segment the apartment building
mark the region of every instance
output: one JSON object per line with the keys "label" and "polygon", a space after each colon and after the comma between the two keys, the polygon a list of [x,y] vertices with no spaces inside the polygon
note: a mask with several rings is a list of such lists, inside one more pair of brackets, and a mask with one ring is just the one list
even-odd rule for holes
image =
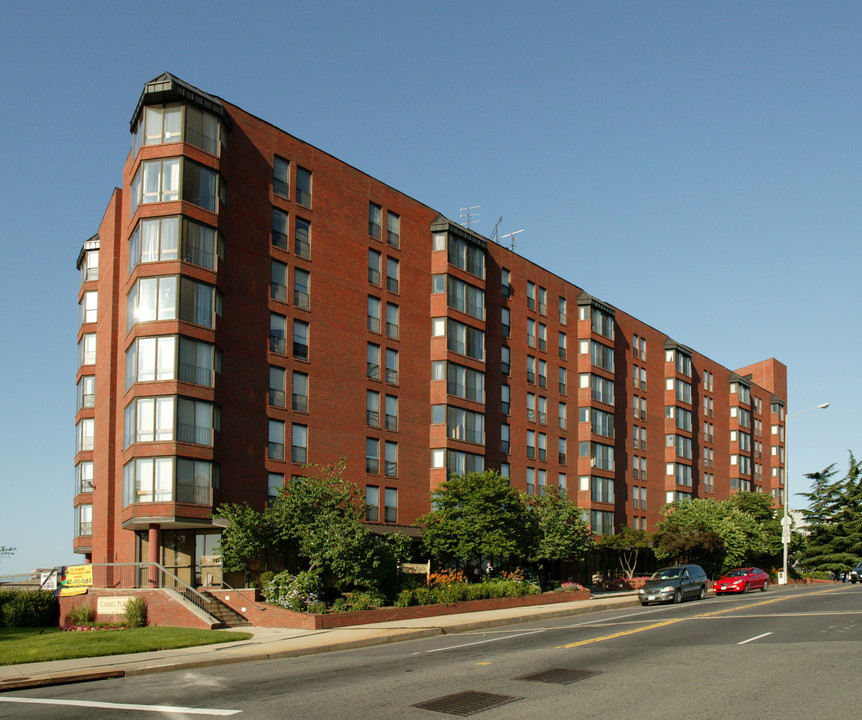
{"label": "apartment building", "polygon": [[651,530],[664,503],[685,497],[725,497],[737,490],[759,490],[783,501],[786,368],[773,358],[731,371],[584,289],[263,120],[166,73],[146,84],[131,119],[131,149],[96,234],[84,242],[76,264],[80,271],[75,474],[75,550],[92,563],[155,560],[198,583],[219,576],[213,557],[220,531],[210,515],[223,502],[247,502],[258,508],[307,464],[346,463],[346,479],[364,489],[367,521],[378,532],[409,526],[430,507],[428,493],[451,473],[495,468],[528,494],[541,494],[554,485],[576,498],[598,535],[624,525]]}

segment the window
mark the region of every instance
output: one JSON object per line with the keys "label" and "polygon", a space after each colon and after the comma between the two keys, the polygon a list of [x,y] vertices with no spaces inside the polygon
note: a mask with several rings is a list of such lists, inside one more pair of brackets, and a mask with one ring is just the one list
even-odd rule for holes
{"label": "window", "polygon": [[591,433],[610,438],[615,437],[614,420],[614,414],[594,408],[582,407],[579,411],[579,422],[590,422],[591,428]]}
{"label": "window", "polygon": [[163,106],[149,106],[144,108],[144,113],[135,131],[142,134],[144,146],[174,143],[182,141],[182,105],[165,105]]}
{"label": "window", "polygon": [[614,483],[613,479],[595,476],[591,476],[591,499],[593,502],[614,503]]}
{"label": "window", "polygon": [[366,473],[375,475],[379,474],[379,440],[374,438],[366,438]]}
{"label": "window", "polygon": [[366,499],[365,518],[367,522],[378,522],[379,518],[379,487],[368,485],[366,488]]}
{"label": "window", "polygon": [[271,264],[271,278],[270,297],[278,302],[287,303],[287,264],[272,259]]}
{"label": "window", "polygon": [[130,204],[130,214],[133,215],[139,204],[175,201],[179,199],[181,157],[175,157],[146,161],[142,162],[140,167],[132,182]]}
{"label": "window", "polygon": [[503,298],[510,298],[512,290],[511,283],[511,271],[505,268],[501,268],[501,290]]}
{"label": "window", "polygon": [[[218,211],[219,190],[219,176],[217,171],[191,161],[185,158],[182,165],[183,173],[183,199],[191,202],[206,210],[214,213]],[[169,198],[165,198],[161,201],[165,201]]]}
{"label": "window", "polygon": [[[213,442],[214,431],[219,429],[218,411],[212,403],[179,397],[177,401],[177,425],[176,440],[180,442],[211,446]],[[163,420],[165,428],[169,425],[168,419],[161,417],[162,410],[158,404],[166,398],[156,398],[156,440],[160,439],[158,435],[166,431],[158,426]],[[138,399],[139,405],[142,399]]]}
{"label": "window", "polygon": [[526,439],[526,453],[528,459],[535,459],[536,455],[536,434],[534,430],[527,430]]}
{"label": "window", "polygon": [[270,351],[282,355],[286,355],[286,317],[275,313],[270,313]]}
{"label": "window", "polygon": [[279,473],[267,473],[267,497],[269,502],[275,500],[284,486],[284,476]]}
{"label": "window", "polygon": [[367,377],[376,380],[380,380],[380,346],[369,343],[367,346]]}
{"label": "window", "polygon": [[527,307],[531,310],[535,310],[535,302],[536,287],[534,282],[528,280],[526,286],[526,291]]}
{"label": "window", "polygon": [[388,338],[396,340],[399,338],[399,307],[391,303],[387,303],[386,308],[386,334]]}
{"label": "window", "polygon": [[469,315],[482,321],[485,317],[484,302],[484,291],[449,274],[447,278],[447,303],[449,307]]}
{"label": "window", "polygon": [[310,273],[300,268],[294,268],[294,289],[293,296],[294,304],[298,309],[306,310],[310,310]]}
{"label": "window", "polygon": [[537,492],[539,496],[544,496],[546,491],[546,478],[547,472],[543,469],[537,469]]}
{"label": "window", "polygon": [[293,331],[293,352],[294,358],[301,360],[308,360],[309,348],[309,324],[298,320],[294,320]]}
{"label": "window", "polygon": [[280,367],[270,366],[269,379],[269,404],[274,407],[282,408],[285,407],[285,369]]}
{"label": "window", "polygon": [[484,471],[484,456],[477,454],[453,450],[446,450],[446,463],[447,475],[474,472],[480,473]]}
{"label": "window", "polygon": [[300,218],[295,218],[294,229],[294,252],[298,257],[309,260],[310,258],[310,222]]}
{"label": "window", "polygon": [[529,393],[528,391],[526,405],[527,417],[528,422],[536,422],[535,410],[536,402],[536,397],[534,393]]}
{"label": "window", "polygon": [[526,495],[534,495],[535,493],[536,472],[535,468],[529,468],[529,466],[526,470]]}
{"label": "window", "polygon": [[582,388],[589,387],[591,391],[591,398],[597,401],[612,405],[614,404],[614,385],[613,381],[590,373],[582,373],[580,379]]}
{"label": "window", "polygon": [[309,405],[309,378],[307,374],[294,371],[292,375],[292,409],[297,412],[307,413]]}
{"label": "window", "polygon": [[172,320],[176,318],[177,310],[176,294],[177,290],[177,276],[164,276],[162,277],[142,278],[135,283],[129,293],[127,301],[127,331],[136,323],[150,322],[162,320]]}
{"label": "window", "polygon": [[93,418],[84,418],[77,423],[76,428],[76,453],[84,451],[89,451],[94,449],[94,438],[95,422]]}
{"label": "window", "polygon": [[[368,255],[368,282],[371,284],[379,287],[381,284],[381,277],[382,257],[381,253],[373,249],[369,248]],[[441,276],[433,276],[437,278]]]}
{"label": "window", "polygon": [[559,429],[563,430],[567,430],[567,405],[563,402],[558,403],[558,425]]}
{"label": "window", "polygon": [[528,317],[527,322],[527,343],[528,347],[535,348],[536,346],[536,333],[535,329],[536,321]]}
{"label": "window", "polygon": [[398,249],[400,246],[400,217],[396,214],[388,210],[387,215],[387,243],[394,248]]}
{"label": "window", "polygon": [[398,350],[388,349],[386,351],[386,375],[385,379],[387,384],[396,385],[398,384]]}
{"label": "window", "polygon": [[559,323],[563,325],[567,324],[567,300],[563,297],[559,297],[558,302],[558,315]]}
{"label": "window", "polygon": [[[209,328],[215,328],[215,316],[221,314],[221,296],[212,285],[201,283],[182,276],[180,282],[179,305],[179,319],[190,323]],[[161,278],[162,282],[168,278]]]}
{"label": "window", "polygon": [[278,209],[273,208],[272,213],[272,245],[283,250],[288,250],[288,214]]}
{"label": "window", "polygon": [[614,447],[600,443],[581,441],[579,448],[579,453],[580,457],[589,457],[591,460],[591,467],[607,470],[614,470]]}
{"label": "window", "polygon": [[76,537],[92,536],[92,504],[83,504],[75,507],[75,527],[74,531]]}
{"label": "window", "polygon": [[78,367],[95,364],[96,356],[96,333],[85,333],[82,337],[78,345]]}
{"label": "window", "polygon": [[388,523],[393,523],[397,522],[397,489],[393,488],[386,488],[384,495],[384,521]]}
{"label": "window", "polygon": [[511,352],[510,348],[505,346],[501,346],[501,370],[502,374],[509,376],[511,369],[510,364]]}
{"label": "window", "polygon": [[484,414],[452,406],[447,407],[447,438],[480,444],[484,443]]}
{"label": "window", "polygon": [[675,477],[675,484],[690,487],[692,486],[692,470],[691,466],[682,463],[670,462],[666,464],[666,475]]}
{"label": "window", "polygon": [[289,198],[289,161],[278,156],[274,156],[273,161],[273,191],[275,194],[285,198]]}
{"label": "window", "polygon": [[559,385],[559,393],[563,395],[567,394],[566,393],[567,379],[567,371],[565,367],[560,367],[558,371],[559,377],[558,383]]}
{"label": "window", "polygon": [[382,208],[378,205],[374,203],[369,203],[369,210],[368,229],[369,235],[378,240],[381,240],[382,226]]}
{"label": "window", "polygon": [[614,535],[614,512],[590,510],[590,520],[591,532],[596,535]]}
{"label": "window", "polygon": [[547,385],[547,362],[542,359],[538,359],[538,385],[544,389]]}
{"label": "window", "polygon": [[448,243],[448,263],[483,279],[485,275],[485,254],[484,249],[473,244],[473,243],[461,238],[449,234]]}
{"label": "window", "polygon": [[510,337],[510,310],[507,308],[501,308],[501,332],[502,336],[506,338]]}
{"label": "window", "polygon": [[398,459],[397,442],[385,441],[384,446],[384,472],[387,477],[397,477],[398,473]]}
{"label": "window", "polygon": [[366,390],[366,425],[370,427],[380,427],[380,393],[376,391]]}
{"label": "window", "polygon": [[285,431],[284,422],[270,419],[269,422],[268,447],[268,456],[269,460],[284,461],[284,443]]}
{"label": "window", "polygon": [[535,384],[536,380],[536,358],[528,355],[527,358],[527,382],[531,384]]}
{"label": "window", "polygon": [[558,336],[558,350],[560,359],[566,360],[567,355],[567,337],[565,333],[559,331]]}
{"label": "window", "polygon": [[183,458],[163,457],[165,458],[139,458],[124,465],[124,505],[135,503],[166,502],[170,501],[206,505],[212,503],[212,488],[218,486],[218,466],[210,462]]}
{"label": "window", "polygon": [[385,395],[385,428],[390,431],[398,431],[398,400],[397,396]]}
{"label": "window", "polygon": [[448,319],[447,326],[447,348],[451,351],[479,360],[484,361],[484,332],[477,328],[472,327],[452,319]]}
{"label": "window", "polygon": [[591,357],[591,364],[602,369],[612,372],[614,371],[614,353],[613,348],[592,340],[580,340],[580,353],[585,354],[589,353]]}
{"label": "window", "polygon": [[508,416],[510,413],[510,386],[504,384],[501,387],[501,414]]}
{"label": "window", "polygon": [[368,296],[367,303],[367,329],[371,332],[379,334],[381,329],[381,300],[373,296]]}
{"label": "window", "polygon": [[293,424],[292,429],[292,453],[291,458],[294,463],[304,464],[307,463],[308,443],[308,430],[307,425]]}
{"label": "window", "polygon": [[296,174],[296,202],[306,207],[311,207],[312,181],[312,175],[311,171],[297,165]]}
{"label": "window", "polygon": [[537,295],[538,311],[541,315],[546,316],[547,314],[547,290],[539,285]]}
{"label": "window", "polygon": [[138,223],[129,239],[129,274],[140,263],[145,263],[174,260],[178,258],[179,248],[180,220],[179,216],[143,219]]}
{"label": "window", "polygon": [[566,438],[562,437],[558,439],[558,460],[560,465],[565,465],[567,460],[567,443]]}
{"label": "window", "polygon": [[510,426],[507,424],[501,424],[501,453],[507,456],[510,452]]}
{"label": "window", "polygon": [[95,323],[97,319],[98,293],[95,291],[89,291],[84,293],[79,306],[80,310],[79,315],[79,324],[91,323]]}
{"label": "window", "polygon": [[579,316],[581,320],[589,319],[591,323],[591,331],[608,339],[614,340],[614,316],[610,313],[596,306],[588,305],[580,306]]}
{"label": "window", "polygon": [[447,394],[478,402],[484,402],[484,374],[480,371],[465,367],[449,361],[446,365]]}
{"label": "window", "polygon": [[547,461],[547,434],[540,432],[537,434],[538,444],[538,459],[541,461]]}
{"label": "window", "polygon": [[391,257],[387,257],[387,271],[386,286],[388,291],[395,293],[399,293],[399,261],[396,259]]}
{"label": "window", "polygon": [[537,327],[538,329],[537,335],[538,337],[538,349],[541,351],[547,351],[547,329],[546,325],[542,323],[538,323]]}
{"label": "window", "polygon": [[[184,218],[182,222],[181,255],[182,260],[208,269],[216,270],[217,260],[223,258],[223,245],[220,237],[215,229]],[[161,250],[165,251],[164,224],[163,220],[162,225]]]}
{"label": "window", "polygon": [[93,473],[94,465],[93,461],[82,461],[75,466],[75,494],[88,492],[92,492],[93,488]]}

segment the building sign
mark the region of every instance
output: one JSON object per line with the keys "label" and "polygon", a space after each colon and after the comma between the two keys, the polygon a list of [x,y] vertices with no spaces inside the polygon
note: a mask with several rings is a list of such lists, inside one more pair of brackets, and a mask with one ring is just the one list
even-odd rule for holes
{"label": "building sign", "polygon": [[132,598],[131,596],[117,596],[115,597],[99,597],[97,600],[97,606],[96,611],[98,615],[122,615],[125,613],[126,605]]}
{"label": "building sign", "polygon": [[427,575],[430,574],[430,560],[426,563],[401,563],[400,568],[401,572],[407,574],[423,574]]}
{"label": "building sign", "polygon": [[62,597],[83,594],[87,593],[87,588],[93,585],[92,565],[79,565],[77,566],[66,566],[61,569],[58,580],[58,589],[57,594]]}
{"label": "building sign", "polygon": [[40,589],[45,590],[56,591],[57,587],[57,570],[53,570],[49,573],[40,573]]}

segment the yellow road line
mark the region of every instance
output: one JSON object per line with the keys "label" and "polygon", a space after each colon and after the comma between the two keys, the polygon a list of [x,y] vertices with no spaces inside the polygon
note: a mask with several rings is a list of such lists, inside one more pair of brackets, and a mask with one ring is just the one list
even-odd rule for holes
{"label": "yellow road line", "polygon": [[[654,629],[685,621],[706,618],[782,601],[790,599],[790,595],[786,597],[779,597],[740,606],[734,606],[716,611],[697,615],[690,617],[673,619],[656,623],[639,628],[631,629],[612,634],[558,646],[557,649],[569,649],[645,631]],[[836,591],[842,588],[832,588],[814,593],[819,594]]]}

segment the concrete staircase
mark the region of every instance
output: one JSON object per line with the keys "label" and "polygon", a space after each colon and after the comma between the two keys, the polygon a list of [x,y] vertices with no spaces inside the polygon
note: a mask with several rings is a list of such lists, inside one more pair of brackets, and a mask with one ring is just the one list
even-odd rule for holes
{"label": "concrete staircase", "polygon": [[222,627],[228,627],[232,628],[237,627],[251,626],[252,624],[248,619],[211,594],[203,590],[200,590],[201,594],[205,595],[211,602],[208,610],[209,614],[219,621]]}

